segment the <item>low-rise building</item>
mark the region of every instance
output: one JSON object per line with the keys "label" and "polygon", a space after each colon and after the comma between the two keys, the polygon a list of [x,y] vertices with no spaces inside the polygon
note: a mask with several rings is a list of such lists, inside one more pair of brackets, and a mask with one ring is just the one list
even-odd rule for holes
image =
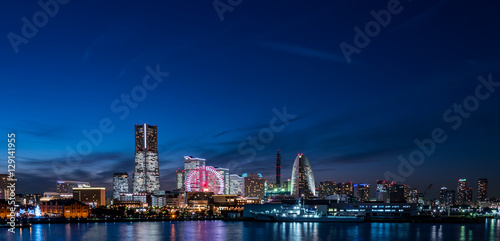
{"label": "low-rise building", "polygon": [[74,199],[60,199],[58,200],[51,200],[47,202],[41,202],[39,206],[42,213],[42,215],[46,215],[50,216],[70,218],[88,218],[89,214],[89,206],[81,202]]}

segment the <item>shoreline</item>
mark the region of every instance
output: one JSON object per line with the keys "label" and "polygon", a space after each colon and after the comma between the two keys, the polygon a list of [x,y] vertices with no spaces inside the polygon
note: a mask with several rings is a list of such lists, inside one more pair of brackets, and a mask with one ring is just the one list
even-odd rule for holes
{"label": "shoreline", "polygon": [[[21,219],[16,221],[16,223],[45,224],[61,224],[84,223],[105,223],[128,222],[164,222],[201,221],[212,221],[245,222],[271,222],[269,221],[259,221],[252,218],[236,218],[232,219],[228,218],[187,218],[183,219],[159,218],[115,218],[93,219],[76,219],[54,218],[30,218],[28,219]],[[485,223],[487,219],[498,219],[496,218],[475,218],[453,217],[440,218],[424,217],[416,217],[414,218],[395,219],[381,218],[374,219],[376,218],[365,219],[362,223],[458,223],[468,224],[475,223]],[[6,224],[6,220],[1,220],[0,224]]]}

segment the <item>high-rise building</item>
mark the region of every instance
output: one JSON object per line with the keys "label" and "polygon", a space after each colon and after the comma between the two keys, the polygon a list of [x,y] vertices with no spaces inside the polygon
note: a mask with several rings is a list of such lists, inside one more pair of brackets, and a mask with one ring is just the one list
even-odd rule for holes
{"label": "high-rise building", "polygon": [[337,183],[331,181],[327,181],[325,180],[324,182],[320,182],[318,186],[318,190],[317,191],[318,197],[323,198],[324,198],[330,195],[339,194]]}
{"label": "high-rise building", "polygon": [[465,179],[460,179],[458,180],[457,193],[457,200],[456,200],[458,205],[464,205],[467,199],[468,194],[467,191],[467,180]]}
{"label": "high-rise building", "polygon": [[77,181],[73,181],[57,180],[57,184],[56,189],[57,187],[57,193],[71,193],[73,192],[73,188],[81,188],[90,187],[90,183],[88,182]]}
{"label": "high-rise building", "polygon": [[405,198],[405,186],[406,185],[402,184],[391,183],[389,186],[389,190],[390,190],[389,194],[389,198],[390,202],[395,203],[403,203],[406,201]]}
{"label": "high-rise building", "polygon": [[358,198],[358,201],[363,202],[367,202],[369,201],[370,185],[371,184],[353,184],[354,194],[355,197]]}
{"label": "high-rise building", "polygon": [[450,206],[454,205],[455,201],[455,190],[450,190],[446,187],[442,187],[440,190],[439,201],[442,206],[450,207]]}
{"label": "high-rise building", "polygon": [[410,190],[409,195],[407,202],[410,203],[418,203],[418,192],[417,188],[414,188]]}
{"label": "high-rise building", "polygon": [[314,175],[309,161],[306,156],[302,154],[298,154],[294,162],[291,178],[291,196],[297,198],[303,198],[307,199],[310,197],[315,197],[316,195]]}
{"label": "high-rise building", "polygon": [[480,178],[478,181],[478,193],[477,195],[478,201],[485,201],[487,197],[487,196],[488,178]]}
{"label": "high-rise building", "polygon": [[236,174],[231,174],[230,177],[230,194],[233,195],[243,196],[244,195],[243,188],[244,177],[241,176]]}
{"label": "high-rise building", "polygon": [[73,188],[73,198],[88,205],[93,207],[102,206],[106,205],[105,198],[105,188],[103,187],[88,187],[84,188]]}
{"label": "high-rise building", "polygon": [[187,175],[189,175],[192,170],[201,170],[196,168],[205,166],[205,164],[206,160],[202,158],[195,158],[191,156],[184,156],[184,172],[185,170],[184,179],[184,183],[186,180]]}
{"label": "high-rise building", "polygon": [[145,123],[144,124],[135,126],[135,166],[133,178],[133,193],[136,194],[142,193],[153,194],[160,190],[160,181],[159,166],[158,153],[157,126],[153,126]]}
{"label": "high-rise building", "polygon": [[119,200],[121,194],[125,194],[129,193],[129,179],[128,174],[129,173],[126,172],[122,173],[114,173],[113,176],[113,199],[118,200]]}
{"label": "high-rise building", "polygon": [[176,173],[176,188],[181,190],[185,190],[185,170],[177,170]]}
{"label": "high-rise building", "polygon": [[0,199],[5,199],[5,200],[9,199],[10,193],[9,189],[8,188],[9,183],[8,181],[9,175],[7,174],[0,174]]}
{"label": "high-rise building", "polygon": [[409,202],[409,198],[411,189],[409,185],[405,185],[404,192],[405,201],[408,202]]}
{"label": "high-rise building", "polygon": [[229,169],[227,168],[215,167],[215,168],[223,178],[224,182],[224,193],[225,195],[229,195],[230,193],[230,178]]}
{"label": "high-rise building", "polygon": [[388,202],[389,200],[389,186],[390,182],[385,180],[377,180],[376,193],[376,200],[379,201]]}
{"label": "high-rise building", "polygon": [[346,182],[342,183],[342,185],[341,194],[348,195],[346,196],[352,197],[354,196],[353,183],[351,182]]}
{"label": "high-rise building", "polygon": [[266,182],[265,178],[260,175],[251,173],[253,174],[248,174],[244,179],[244,195],[247,197],[258,197],[262,199],[264,198],[265,194],[265,182]]}
{"label": "high-rise building", "polygon": [[279,188],[281,187],[281,156],[278,148],[278,151],[276,155],[276,187]]}

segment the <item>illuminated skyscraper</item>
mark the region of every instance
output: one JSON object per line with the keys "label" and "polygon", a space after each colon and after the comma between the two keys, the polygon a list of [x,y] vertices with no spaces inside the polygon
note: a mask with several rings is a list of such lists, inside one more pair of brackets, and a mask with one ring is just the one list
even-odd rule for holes
{"label": "illuminated skyscraper", "polygon": [[351,182],[344,182],[346,183],[342,183],[342,189],[341,194],[344,194],[350,197],[353,197],[354,196],[353,183]]}
{"label": "illuminated skyscraper", "polygon": [[318,191],[317,193],[320,198],[324,198],[330,195],[339,194],[339,191],[337,183],[331,181],[327,181],[325,180],[324,182],[320,182],[318,186]]}
{"label": "illuminated skyscraper", "polygon": [[244,188],[243,187],[244,177],[241,176],[236,174],[231,174],[230,177],[230,194],[232,195],[236,195],[240,196],[244,195],[244,191],[243,193]]}
{"label": "illuminated skyscraper", "polygon": [[357,197],[360,202],[368,202],[369,200],[370,184],[354,184],[353,186],[354,192],[354,196]]}
{"label": "illuminated skyscraper", "polygon": [[298,154],[294,162],[291,179],[291,196],[298,198],[303,198],[307,199],[307,198],[316,196],[315,183],[314,176],[309,160],[302,154]]}
{"label": "illuminated skyscraper", "polygon": [[144,124],[135,126],[135,166],[133,178],[133,193],[136,194],[142,193],[153,194],[160,190],[160,181],[157,138],[157,126],[152,126],[145,123]]}
{"label": "illuminated skyscraper", "polygon": [[410,190],[407,202],[410,203],[418,203],[418,192],[417,188],[414,188]]}
{"label": "illuminated skyscraper", "polygon": [[377,180],[376,193],[376,200],[379,201],[388,202],[389,198],[389,184],[391,183],[385,180]]}
{"label": "illuminated skyscraper", "polygon": [[276,157],[276,187],[280,188],[281,186],[281,156],[278,149],[278,151]]}
{"label": "illuminated skyscraper", "polygon": [[464,205],[467,199],[468,194],[467,187],[467,180],[465,179],[460,179],[458,180],[457,193],[457,204],[460,205]]}
{"label": "illuminated skyscraper", "polygon": [[8,199],[10,194],[8,187],[9,183],[7,179],[8,179],[9,175],[10,174],[0,174],[0,199]]}
{"label": "illuminated skyscraper", "polygon": [[486,178],[480,178],[478,181],[478,201],[485,201],[487,197],[487,193],[488,179]]}
{"label": "illuminated skyscraper", "polygon": [[199,167],[205,166],[205,164],[206,160],[201,158],[195,158],[191,156],[184,156],[184,169],[185,173],[184,182],[185,182],[186,177],[191,171],[196,169]]}
{"label": "illuminated skyscraper", "polygon": [[440,204],[443,206],[449,207],[455,204],[455,190],[450,190],[446,188],[448,187],[442,187],[440,191],[440,197],[439,195]]}
{"label": "illuminated skyscraper", "polygon": [[176,188],[178,189],[185,190],[185,170],[177,170],[176,173]]}
{"label": "illuminated skyscraper", "polygon": [[114,173],[113,176],[113,199],[119,200],[120,198],[120,194],[125,194],[129,193],[129,180],[128,173],[124,172],[125,173]]}
{"label": "illuminated skyscraper", "polygon": [[215,168],[223,178],[224,180],[224,194],[229,195],[230,193],[230,178],[229,169],[227,168],[215,167]]}

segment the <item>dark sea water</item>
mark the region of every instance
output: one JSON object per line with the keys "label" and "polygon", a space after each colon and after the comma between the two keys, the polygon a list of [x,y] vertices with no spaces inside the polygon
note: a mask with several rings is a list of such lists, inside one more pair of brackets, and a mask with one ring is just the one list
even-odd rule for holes
{"label": "dark sea water", "polygon": [[8,233],[6,229],[0,229],[0,240],[65,240],[69,241],[84,240],[199,240],[250,240],[254,241],[265,240],[380,240],[476,240],[494,241],[500,240],[500,220],[489,220],[483,224],[432,224],[422,223],[418,224],[404,223],[279,223],[245,222],[205,221],[160,222],[108,223],[74,224],[45,224],[33,225],[30,229],[16,230],[15,234]]}

